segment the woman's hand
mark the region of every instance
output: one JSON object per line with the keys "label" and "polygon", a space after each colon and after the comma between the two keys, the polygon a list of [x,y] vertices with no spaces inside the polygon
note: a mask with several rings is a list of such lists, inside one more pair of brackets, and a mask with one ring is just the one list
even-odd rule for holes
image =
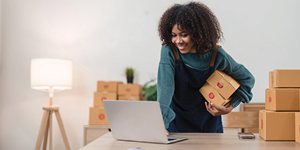
{"label": "woman's hand", "polygon": [[214,117],[217,116],[226,114],[230,113],[233,109],[234,108],[231,104],[227,107],[214,105],[213,103],[209,102],[205,102],[206,107],[207,111],[213,115]]}
{"label": "woman's hand", "polygon": [[169,136],[169,133],[166,129],[166,135]]}

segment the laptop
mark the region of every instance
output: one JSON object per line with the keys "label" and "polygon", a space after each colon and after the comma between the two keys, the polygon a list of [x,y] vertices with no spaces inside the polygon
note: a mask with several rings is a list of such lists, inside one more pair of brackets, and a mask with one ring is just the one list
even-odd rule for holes
{"label": "laptop", "polygon": [[133,141],[143,142],[158,143],[163,143],[168,144],[184,140],[187,138],[181,137],[175,137],[167,136],[159,104],[157,101],[136,101],[114,100],[103,100],[103,103],[112,134],[114,139],[120,140]]}

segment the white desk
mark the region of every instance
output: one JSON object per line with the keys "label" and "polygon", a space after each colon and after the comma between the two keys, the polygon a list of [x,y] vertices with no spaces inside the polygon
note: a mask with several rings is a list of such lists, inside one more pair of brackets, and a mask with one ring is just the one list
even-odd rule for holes
{"label": "white desk", "polygon": [[120,141],[113,139],[112,134],[109,132],[79,150],[127,150],[128,148],[139,147],[143,148],[145,150],[300,150],[300,144],[293,141],[265,141],[260,138],[258,134],[255,134],[256,138],[254,140],[248,139],[239,139],[236,133],[177,133],[169,134],[173,136],[185,137],[189,139],[187,140],[171,144],[160,144],[144,143],[136,142]]}

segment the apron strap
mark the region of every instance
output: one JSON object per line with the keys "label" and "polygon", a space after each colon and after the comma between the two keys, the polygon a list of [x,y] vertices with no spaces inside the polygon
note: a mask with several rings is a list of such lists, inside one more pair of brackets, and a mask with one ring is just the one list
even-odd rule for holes
{"label": "apron strap", "polygon": [[[218,50],[220,46],[221,45],[216,45],[213,51],[212,58],[210,64],[210,66],[214,66],[215,60],[216,55]],[[172,50],[176,61],[177,60],[179,59],[179,58],[174,44],[170,45],[172,46]]]}
{"label": "apron strap", "polygon": [[172,50],[176,61],[177,60],[179,59],[177,53],[176,49],[174,44],[170,45],[172,46]]}
{"label": "apron strap", "polygon": [[213,51],[212,58],[211,59],[210,66],[214,66],[216,55],[218,50],[220,46],[221,45],[216,45]]}

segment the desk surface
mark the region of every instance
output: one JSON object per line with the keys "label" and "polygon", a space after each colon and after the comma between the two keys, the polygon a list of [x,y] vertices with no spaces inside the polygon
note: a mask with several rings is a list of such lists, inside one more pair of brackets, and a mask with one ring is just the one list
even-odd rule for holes
{"label": "desk surface", "polygon": [[79,150],[126,150],[130,148],[139,147],[143,148],[145,150],[197,150],[201,149],[206,150],[250,150],[295,150],[300,149],[300,144],[293,141],[265,141],[260,138],[258,134],[255,134],[255,139],[239,139],[236,133],[177,133],[169,134],[172,136],[185,137],[189,139],[187,140],[171,144],[162,144],[144,143],[136,142],[120,141],[113,139],[112,134],[109,132]]}

